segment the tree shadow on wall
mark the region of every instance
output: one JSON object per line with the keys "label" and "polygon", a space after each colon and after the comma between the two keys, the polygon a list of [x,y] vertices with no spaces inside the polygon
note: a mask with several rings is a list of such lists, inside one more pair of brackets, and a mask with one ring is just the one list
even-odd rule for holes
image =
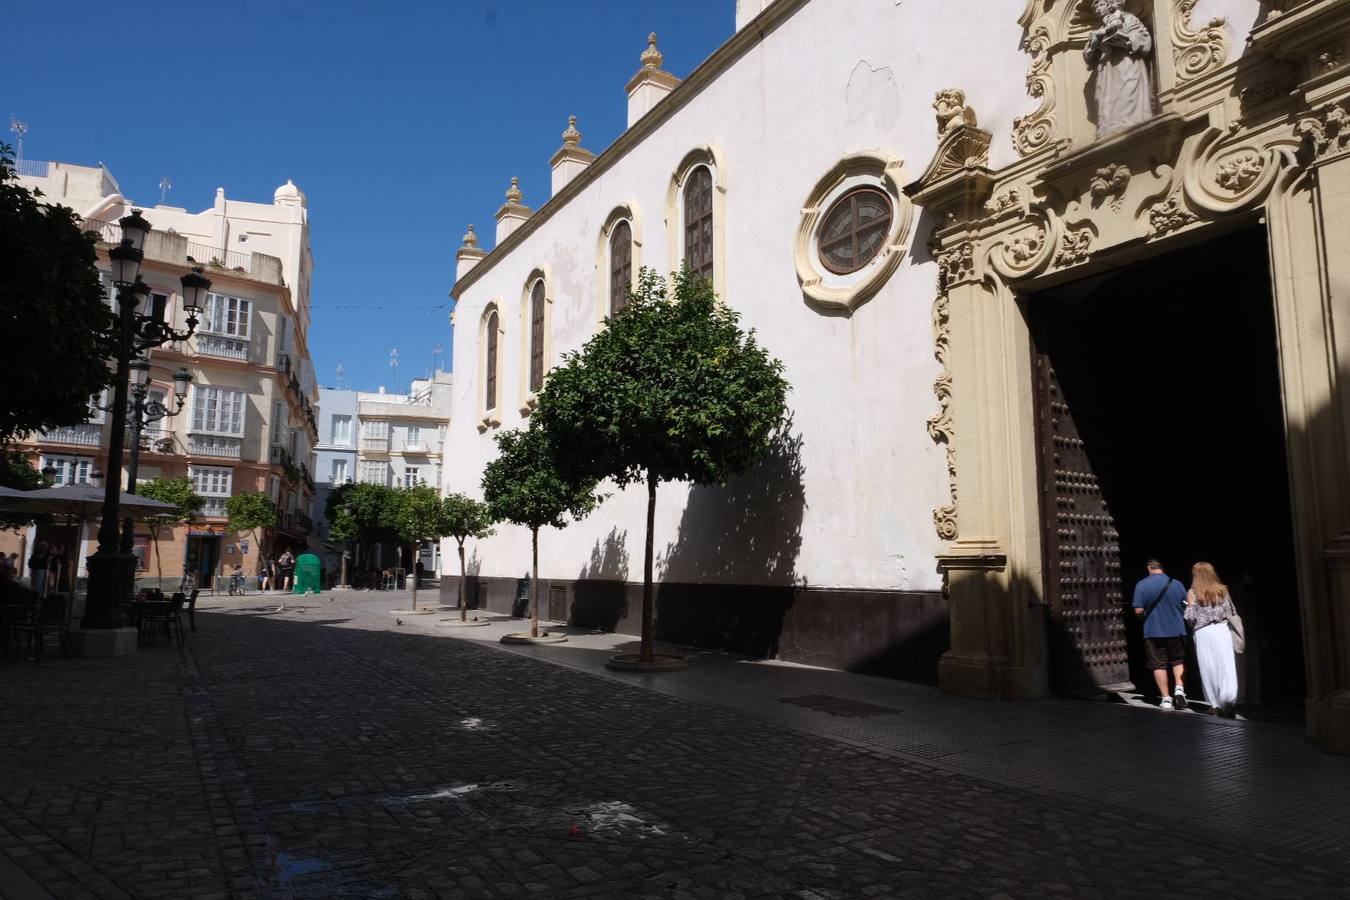
{"label": "tree shadow on wall", "polygon": [[806,505],[801,437],[792,432],[790,421],[761,464],[723,486],[691,487],[676,538],[657,558],[657,568],[662,579],[656,590],[656,635],[658,639],[765,657],[776,656],[785,619],[797,589],[806,583],[795,569],[802,543],[801,531]]}
{"label": "tree shadow on wall", "polygon": [[569,622],[612,633],[628,614],[627,587],[630,560],[627,545],[627,530],[620,531],[616,526],[603,541],[597,541],[591,552],[589,561],[582,567],[575,587]]}

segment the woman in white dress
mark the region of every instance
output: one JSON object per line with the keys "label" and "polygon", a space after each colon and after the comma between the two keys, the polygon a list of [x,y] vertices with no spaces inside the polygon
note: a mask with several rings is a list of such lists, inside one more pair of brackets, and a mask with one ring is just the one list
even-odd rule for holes
{"label": "woman in white dress", "polygon": [[1236,612],[1226,585],[1220,581],[1213,566],[1206,562],[1197,562],[1193,567],[1192,585],[1188,595],[1184,617],[1193,627],[1199,667],[1207,702],[1217,715],[1233,718],[1237,695],[1236,664],[1232,636],[1228,621]]}

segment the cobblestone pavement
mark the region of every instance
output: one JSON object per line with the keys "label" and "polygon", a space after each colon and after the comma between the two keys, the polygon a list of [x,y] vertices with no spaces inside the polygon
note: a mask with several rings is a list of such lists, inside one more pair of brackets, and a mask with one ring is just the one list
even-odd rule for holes
{"label": "cobblestone pavement", "polygon": [[[976,762],[879,747],[868,733],[831,736],[804,717],[868,718],[859,706],[819,710],[850,696],[842,686],[824,700],[782,691],[801,685],[788,667],[740,666],[700,659],[690,683],[721,691],[695,700],[649,682],[632,684],[586,671],[596,654],[580,635],[562,665],[451,636],[423,615],[396,625],[389,596],[347,595],[277,608],[259,597],[210,599],[187,652],[157,646],[128,659],[7,662],[0,671],[0,895],[81,898],[463,897],[661,898],[1038,897],[1350,897],[1350,861],[1343,852],[1273,840],[1263,828],[1192,830],[1120,796],[1080,797],[1007,776],[983,777]],[[1138,711],[1064,703],[1053,707],[1070,725]],[[729,704],[738,671],[772,717]],[[1125,756],[1142,752],[1138,743],[1121,745],[1122,765],[1099,761],[1110,781],[1142,777]],[[1179,716],[1165,727],[1216,742],[1224,732]],[[1302,812],[1323,830],[1344,831],[1346,812]],[[1168,800],[1178,811],[1218,786],[1200,781]],[[920,697],[937,709],[949,698],[897,687],[907,709]],[[973,743],[989,743],[990,722],[971,716]]]}

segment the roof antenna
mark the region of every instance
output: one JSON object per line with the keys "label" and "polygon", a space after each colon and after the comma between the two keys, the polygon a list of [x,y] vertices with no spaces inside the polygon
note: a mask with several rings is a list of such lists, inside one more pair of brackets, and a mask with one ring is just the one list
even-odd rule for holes
{"label": "roof antenna", "polygon": [[11,114],[10,131],[16,135],[16,162],[21,163],[23,160],[23,143],[24,137],[29,129],[28,123],[19,120]]}
{"label": "roof antenna", "polygon": [[161,189],[161,204],[165,204],[167,192],[172,188],[172,183],[168,176],[163,176],[159,182],[159,186]]}

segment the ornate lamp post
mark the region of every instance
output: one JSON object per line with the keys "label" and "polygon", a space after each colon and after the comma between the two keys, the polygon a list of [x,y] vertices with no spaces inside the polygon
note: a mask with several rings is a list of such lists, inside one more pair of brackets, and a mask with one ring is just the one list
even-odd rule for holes
{"label": "ornate lamp post", "polygon": [[[137,309],[150,292],[139,277],[145,240],[151,224],[135,209],[120,221],[122,241],[109,252],[112,280],[117,290],[118,314],[109,334],[116,364],[103,506],[97,550],[88,560],[89,588],[81,628],[89,630],[116,629],[122,625],[121,603],[134,575],[134,558],[130,551],[130,538],[123,544],[119,526],[119,498],[130,394],[132,361],[144,351],[169,342],[187,340],[195,332],[211,282],[197,268],[181,277],[183,307],[186,314],[186,331],[177,331],[166,324],[164,305],[156,303],[144,314]],[[94,652],[118,653],[116,641]]]}

